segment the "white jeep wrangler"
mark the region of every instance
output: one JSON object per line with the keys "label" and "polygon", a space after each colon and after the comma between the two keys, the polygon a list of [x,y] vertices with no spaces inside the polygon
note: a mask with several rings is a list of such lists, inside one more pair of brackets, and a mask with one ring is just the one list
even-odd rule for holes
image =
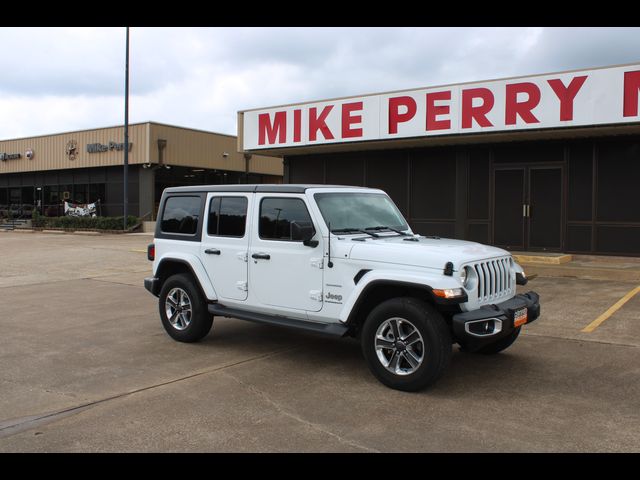
{"label": "white jeep wrangler", "polygon": [[154,241],[148,248],[148,258],[153,261],[153,277],[144,279],[145,288],[158,297],[161,322],[171,338],[183,342],[197,342],[209,333],[215,315],[296,328],[338,336],[354,336],[360,339],[362,351],[372,373],[385,385],[399,390],[416,391],[436,382],[450,361],[453,342],[466,351],[493,354],[506,349],[517,339],[521,326],[539,317],[539,296],[534,292],[516,295],[516,284],[526,284],[524,273],[507,251],[476,243],[414,234],[392,200],[380,189],[318,185],[262,185],[219,185],[169,188],[163,191]]}

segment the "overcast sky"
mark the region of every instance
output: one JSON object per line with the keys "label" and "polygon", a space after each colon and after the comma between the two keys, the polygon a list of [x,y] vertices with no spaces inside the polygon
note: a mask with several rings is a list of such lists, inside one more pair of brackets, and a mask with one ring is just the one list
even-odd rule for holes
{"label": "overcast sky", "polygon": [[[640,28],[308,28],[132,28],[130,32],[130,123],[151,121],[235,135],[237,110],[370,93],[635,62],[640,62]],[[125,28],[23,28],[0,28],[1,61],[0,95],[0,140],[124,124],[124,99]]]}

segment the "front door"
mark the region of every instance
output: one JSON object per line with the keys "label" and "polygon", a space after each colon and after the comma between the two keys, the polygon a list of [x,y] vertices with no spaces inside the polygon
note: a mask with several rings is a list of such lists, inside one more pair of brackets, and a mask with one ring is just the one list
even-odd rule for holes
{"label": "front door", "polygon": [[303,196],[290,195],[256,194],[254,211],[258,212],[252,223],[254,231],[249,252],[249,271],[250,291],[257,301],[265,306],[282,307],[303,311],[319,311],[322,307],[323,254],[322,242],[316,247],[305,246],[301,240],[295,240],[296,224],[302,226],[314,226],[314,231],[318,231],[317,225],[312,219]]}
{"label": "front door", "polygon": [[500,166],[494,168],[493,223],[493,243],[497,246],[512,250],[560,251],[562,247],[562,223],[563,201],[562,189],[563,179],[563,167],[555,165],[523,165],[521,166]]}

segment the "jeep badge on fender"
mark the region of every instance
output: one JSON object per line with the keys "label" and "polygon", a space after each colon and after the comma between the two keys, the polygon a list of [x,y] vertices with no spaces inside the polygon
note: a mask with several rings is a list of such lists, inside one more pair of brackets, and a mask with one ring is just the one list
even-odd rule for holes
{"label": "jeep badge on fender", "polygon": [[541,311],[537,292],[517,294],[515,288],[528,280],[508,251],[478,243],[414,234],[395,204],[384,191],[370,188],[312,185],[262,185],[216,185],[166,188],[162,195],[154,241],[150,248],[154,276],[144,279],[145,288],[159,298],[159,314],[166,333],[179,342],[195,342],[208,335],[216,315],[340,336],[353,336],[360,340],[362,352],[372,374],[382,383],[397,390],[416,391],[435,383],[449,365],[453,343],[470,352],[493,355],[509,347],[517,338],[523,326],[537,319]]}

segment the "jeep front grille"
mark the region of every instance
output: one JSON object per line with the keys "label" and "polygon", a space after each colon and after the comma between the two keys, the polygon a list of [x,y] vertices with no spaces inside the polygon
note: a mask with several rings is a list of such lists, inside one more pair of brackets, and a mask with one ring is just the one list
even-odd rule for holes
{"label": "jeep front grille", "polygon": [[515,286],[511,276],[510,261],[509,257],[497,259],[483,262],[479,262],[471,265],[475,270],[478,280],[478,284],[477,295],[480,302],[492,301],[508,295],[513,292]]}

